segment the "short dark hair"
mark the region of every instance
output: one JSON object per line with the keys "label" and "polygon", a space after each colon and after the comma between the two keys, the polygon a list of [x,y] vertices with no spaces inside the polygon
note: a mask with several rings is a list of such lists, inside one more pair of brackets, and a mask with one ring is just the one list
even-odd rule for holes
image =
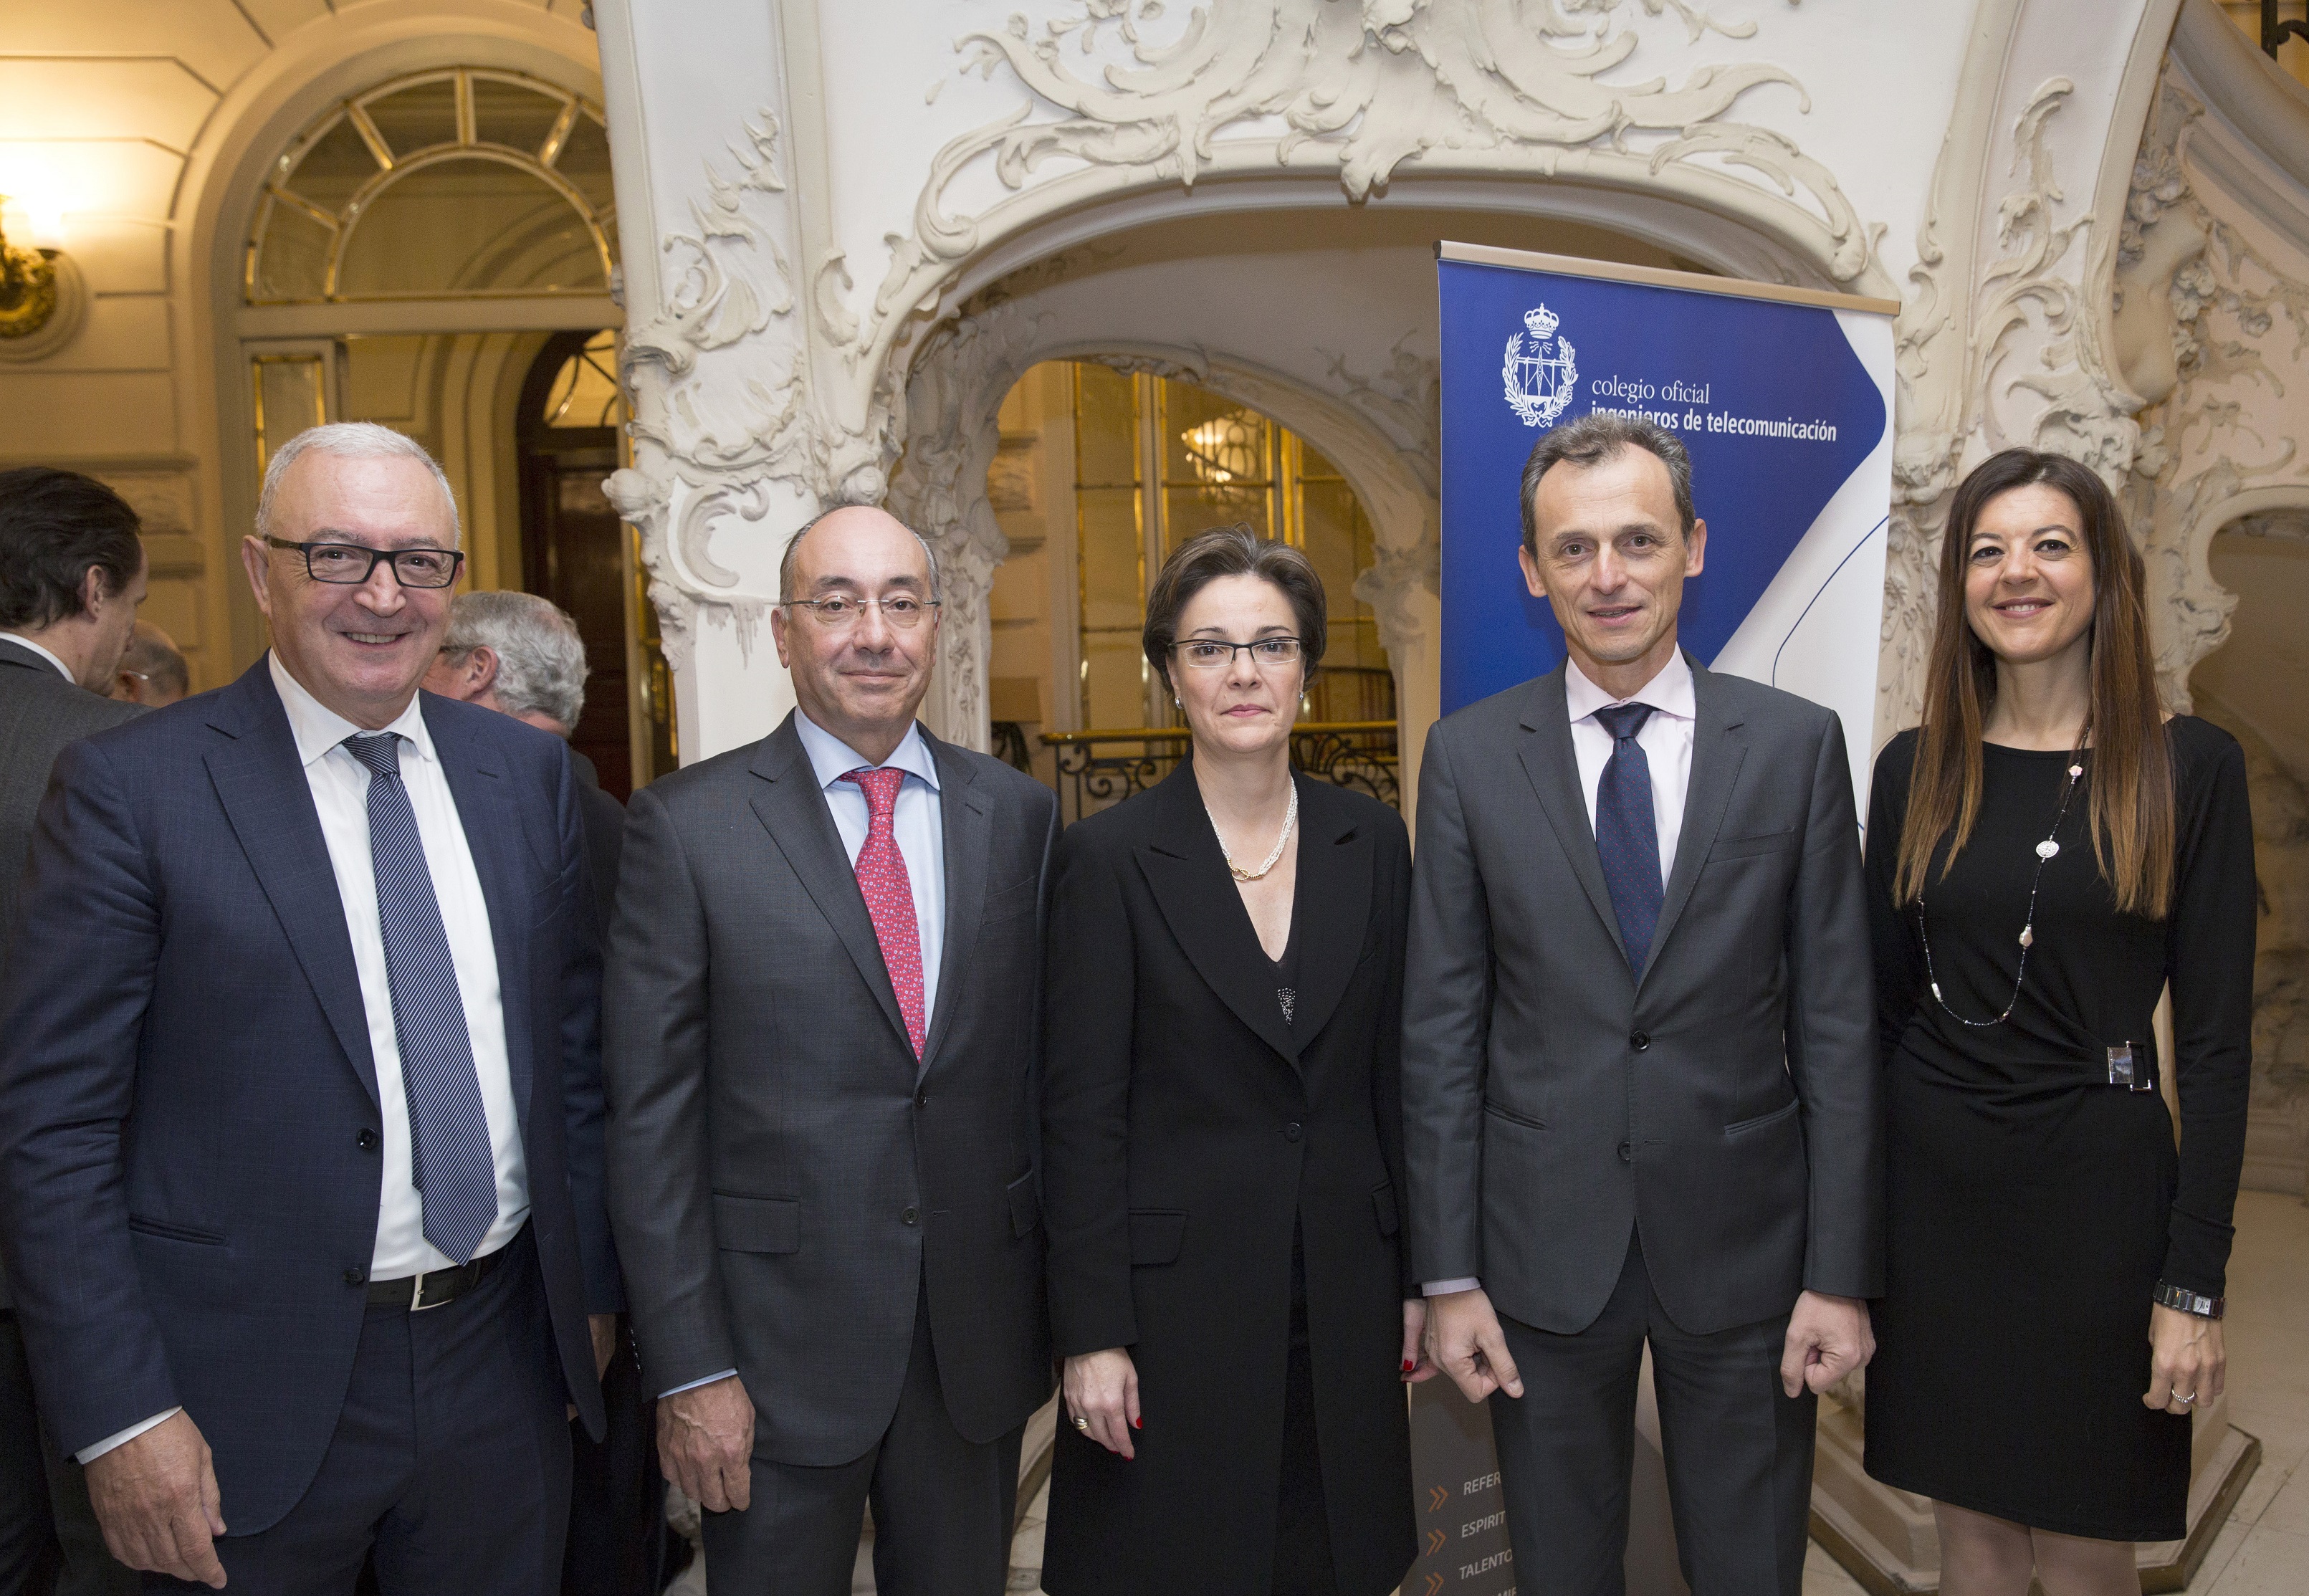
{"label": "short dark hair", "polygon": [[1542,477],[1554,465],[1566,463],[1583,467],[1595,466],[1630,447],[1644,449],[1659,458],[1667,470],[1682,533],[1688,540],[1696,520],[1691,485],[1691,464],[1687,448],[1672,432],[1643,420],[1601,413],[1591,413],[1544,433],[1530,452],[1521,479],[1520,506],[1523,543],[1535,559],[1538,556],[1535,496]]}
{"label": "short dark hair", "polygon": [[1260,535],[1244,523],[1232,525],[1204,531],[1178,546],[1164,562],[1149,594],[1142,645],[1146,657],[1167,686],[1171,686],[1170,655],[1177,640],[1178,618],[1192,597],[1213,580],[1230,576],[1253,576],[1281,590],[1293,607],[1302,652],[1302,682],[1323,656],[1327,640],[1327,605],[1322,582],[1304,552],[1284,542]]}
{"label": "short dark hair", "polygon": [[82,590],[91,567],[104,572],[103,590],[108,596],[123,592],[144,564],[136,512],[109,487],[80,473],[31,465],[0,473],[0,627],[19,630],[41,629],[84,612]]}

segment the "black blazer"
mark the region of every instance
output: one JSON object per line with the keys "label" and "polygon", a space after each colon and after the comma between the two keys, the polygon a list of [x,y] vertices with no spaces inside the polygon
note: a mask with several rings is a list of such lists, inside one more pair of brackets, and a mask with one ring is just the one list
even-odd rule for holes
{"label": "black blazer", "polygon": [[1225,865],[1190,769],[1184,762],[1163,784],[1070,828],[1060,840],[1051,906],[1043,1158],[1052,1318],[1060,1355],[1126,1346],[1137,1363],[1145,1424],[1129,1463],[1061,1426],[1042,1582],[1057,1596],[1178,1591],[1266,1592],[1276,1519],[1294,1229],[1302,1234],[1322,1474],[1342,1596],[1377,1596],[1398,1582],[1414,1554],[1405,1407],[1400,1378],[1403,1167],[1398,1054],[1410,854],[1401,818],[1375,801],[1302,775],[1294,933],[1298,947],[1295,1024],[1284,1023],[1270,967]]}

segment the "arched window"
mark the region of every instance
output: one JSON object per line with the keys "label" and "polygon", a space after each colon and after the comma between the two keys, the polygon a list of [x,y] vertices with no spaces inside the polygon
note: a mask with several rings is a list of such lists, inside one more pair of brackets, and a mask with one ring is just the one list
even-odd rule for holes
{"label": "arched window", "polygon": [[608,291],[615,245],[609,146],[600,108],[561,89],[516,73],[460,67],[420,73],[393,80],[342,102],[306,129],[277,159],[255,212],[245,255],[243,295],[254,306]]}

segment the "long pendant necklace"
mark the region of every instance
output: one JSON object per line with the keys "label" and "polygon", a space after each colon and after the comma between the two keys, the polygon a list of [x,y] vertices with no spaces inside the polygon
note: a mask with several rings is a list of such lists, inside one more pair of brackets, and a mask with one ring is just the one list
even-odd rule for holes
{"label": "long pendant necklace", "polygon": [[1215,820],[1206,805],[1206,819],[1210,819],[1222,854],[1233,879],[1240,882],[1261,880],[1276,867],[1293,832],[1298,811],[1298,799],[1294,779],[1291,786],[1288,807],[1282,828],[1274,847],[1256,870],[1247,871],[1234,863]]}
{"label": "long pendant necklace", "polygon": [[2055,836],[2083,773],[2080,751],[2072,752],[2061,797],[2047,836],[2035,846],[2037,861],[2023,925],[2018,938],[2020,951],[2012,993],[2002,1011],[1992,1019],[1981,1020],[1962,1017],[1946,1002],[1936,977],[1926,922],[1924,892],[1920,887],[1916,906],[1918,926],[1930,990],[1939,1006],[1959,1023],[1970,1028],[1985,1028],[2005,1023],[2017,1005],[2029,951],[2034,942],[2033,920],[2045,865],[2061,851]]}

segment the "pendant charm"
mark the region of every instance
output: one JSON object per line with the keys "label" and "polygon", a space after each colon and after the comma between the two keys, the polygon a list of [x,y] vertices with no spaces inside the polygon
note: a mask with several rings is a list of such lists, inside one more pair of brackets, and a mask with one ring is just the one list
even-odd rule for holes
{"label": "pendant charm", "polygon": [[2040,859],[2049,861],[2060,852],[2060,845],[2054,840],[2049,837],[2037,845],[2036,853]]}
{"label": "pendant charm", "polygon": [[2033,946],[2033,926],[2025,925],[2018,939],[2020,946],[2024,950]]}
{"label": "pendant charm", "polygon": [[2084,771],[2080,764],[2070,766],[2068,775],[2071,781],[2080,778]]}

